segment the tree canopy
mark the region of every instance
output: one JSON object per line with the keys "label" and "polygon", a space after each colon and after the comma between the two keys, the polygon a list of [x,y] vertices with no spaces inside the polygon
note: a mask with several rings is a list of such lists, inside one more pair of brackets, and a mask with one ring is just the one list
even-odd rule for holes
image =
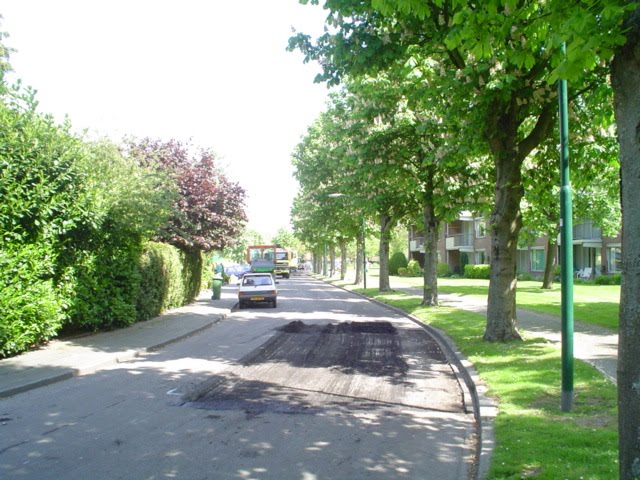
{"label": "tree canopy", "polygon": [[157,238],[183,249],[209,251],[216,249],[220,250],[231,244],[242,232],[247,219],[245,209],[245,192],[240,185],[229,180],[224,173],[217,165],[215,155],[211,150],[203,149],[196,150],[175,140],[165,141],[147,139],[139,140],[129,140],[127,144],[127,153],[138,161],[141,165],[154,168],[169,175],[177,184],[177,192],[170,217]]}

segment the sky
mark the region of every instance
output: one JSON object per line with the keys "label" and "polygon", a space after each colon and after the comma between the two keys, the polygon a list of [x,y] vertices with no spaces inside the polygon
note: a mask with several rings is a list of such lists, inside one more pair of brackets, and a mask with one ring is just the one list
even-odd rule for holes
{"label": "sky", "polygon": [[36,89],[41,112],[52,114],[61,121],[67,115],[76,131],[87,130],[91,136],[106,136],[118,141],[124,136],[176,139],[213,150],[229,178],[240,183],[247,193],[248,227],[262,233],[267,241],[280,228],[290,228],[290,210],[297,188],[290,156],[309,126],[324,108],[328,93],[327,86],[312,82],[321,69],[316,63],[303,64],[302,53],[285,51],[293,29],[316,37],[322,33],[326,14],[320,6],[300,5],[297,0],[0,0],[1,30],[10,35],[3,43],[17,51],[11,53],[12,77]]}

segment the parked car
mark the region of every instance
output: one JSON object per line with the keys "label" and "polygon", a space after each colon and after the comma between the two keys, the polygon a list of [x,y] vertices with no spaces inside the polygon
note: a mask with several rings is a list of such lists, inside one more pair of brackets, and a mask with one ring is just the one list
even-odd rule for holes
{"label": "parked car", "polygon": [[269,273],[245,273],[239,284],[238,299],[238,305],[240,309],[252,303],[270,303],[274,309],[277,305],[277,283],[274,277]]}
{"label": "parked car", "polygon": [[250,271],[250,266],[245,264],[246,265],[233,264],[232,265],[226,266],[225,269],[225,273],[229,275],[233,275],[239,278],[240,278],[245,274]]}
{"label": "parked car", "polygon": [[304,262],[298,266],[298,271],[307,272],[312,272],[313,268],[312,269],[312,264],[309,262]]}

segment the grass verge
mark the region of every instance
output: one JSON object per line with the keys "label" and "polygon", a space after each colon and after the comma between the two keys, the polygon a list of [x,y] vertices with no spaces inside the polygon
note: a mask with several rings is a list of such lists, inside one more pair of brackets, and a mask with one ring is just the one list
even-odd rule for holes
{"label": "grass verge", "polygon": [[[605,327],[617,331],[619,315],[620,286],[613,285],[575,284],[574,289],[574,318],[579,321]],[[541,281],[518,281],[517,292],[516,296],[518,307],[536,312],[560,316],[561,312],[561,289],[559,284],[554,284],[551,290],[540,289]],[[438,278],[438,291],[445,294],[467,295],[486,300],[488,294],[489,280],[459,278],[457,279],[448,278]],[[391,284],[393,288],[403,285],[419,288],[423,287],[423,278],[391,277]]]}
{"label": "grass verge", "polygon": [[476,367],[491,396],[499,401],[499,413],[495,421],[496,445],[488,478],[492,480],[533,478],[555,480],[561,479],[594,480],[617,478],[617,419],[616,388],[591,366],[580,361],[575,361],[574,376],[574,407],[571,413],[560,412],[561,383],[560,372],[560,352],[541,338],[528,338],[521,342],[505,343],[487,343],[482,340],[486,321],[484,316],[447,307],[420,307],[421,297],[394,292],[381,294],[375,289],[368,289],[364,294],[408,312],[422,321],[443,330],[457,345],[460,350]]}

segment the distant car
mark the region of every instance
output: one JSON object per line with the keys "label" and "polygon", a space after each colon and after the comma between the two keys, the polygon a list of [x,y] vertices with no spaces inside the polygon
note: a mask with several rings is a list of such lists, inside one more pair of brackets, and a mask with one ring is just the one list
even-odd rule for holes
{"label": "distant car", "polygon": [[270,303],[274,309],[277,305],[277,283],[274,278],[270,273],[245,273],[239,285],[238,298],[238,305],[240,309],[252,303]]}
{"label": "distant car", "polygon": [[225,267],[225,273],[228,275],[233,275],[239,278],[240,278],[245,274],[250,271],[250,266],[248,265],[244,265],[234,264]]}

